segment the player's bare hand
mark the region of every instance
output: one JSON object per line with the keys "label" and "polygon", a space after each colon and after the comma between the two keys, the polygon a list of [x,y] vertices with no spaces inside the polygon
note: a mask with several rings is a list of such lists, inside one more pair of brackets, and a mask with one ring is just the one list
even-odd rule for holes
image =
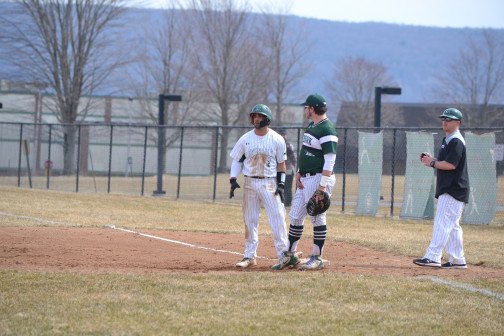
{"label": "player's bare hand", "polygon": [[237,182],[236,178],[230,178],[231,189],[230,190],[230,194],[229,198],[233,198],[234,196],[234,190],[238,188],[240,188],[240,186]]}
{"label": "player's bare hand", "polygon": [[320,186],[316,189],[320,192],[314,194],[315,198],[316,196],[317,202],[318,202],[324,199],[324,192],[326,192],[326,187],[325,187],[318,185]]}
{"label": "player's bare hand", "polygon": [[422,154],[421,152],[420,159],[421,161],[425,166],[429,166],[431,161],[434,159],[430,153],[423,152]]}
{"label": "player's bare hand", "polygon": [[301,181],[301,175],[300,173],[296,173],[296,187],[303,190],[304,186]]}
{"label": "player's bare hand", "polygon": [[426,152],[422,152],[420,155],[420,160],[422,160],[425,156],[432,157],[432,155],[430,153]]}

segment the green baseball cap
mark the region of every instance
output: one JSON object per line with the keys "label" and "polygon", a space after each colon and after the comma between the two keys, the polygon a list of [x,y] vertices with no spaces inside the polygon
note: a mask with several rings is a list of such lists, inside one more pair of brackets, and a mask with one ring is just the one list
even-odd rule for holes
{"label": "green baseball cap", "polygon": [[438,117],[442,118],[446,118],[444,117],[450,118],[456,120],[462,120],[463,116],[463,115],[458,109],[454,108],[449,108],[445,110],[444,110],[442,114]]}
{"label": "green baseball cap", "polygon": [[312,94],[307,97],[305,102],[299,105],[301,105],[301,106],[320,107],[326,107],[327,105],[326,101],[324,97],[318,94]]}

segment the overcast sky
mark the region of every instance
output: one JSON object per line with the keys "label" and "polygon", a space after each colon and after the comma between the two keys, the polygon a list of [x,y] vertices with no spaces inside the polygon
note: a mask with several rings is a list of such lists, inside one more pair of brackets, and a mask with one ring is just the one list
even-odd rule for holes
{"label": "overcast sky", "polygon": [[[305,17],[337,21],[358,22],[367,22],[371,21],[426,26],[446,27],[497,28],[504,29],[504,0],[250,0],[250,3],[260,5],[267,3],[276,5],[290,3],[292,7],[289,14]],[[166,0],[147,0],[152,4],[157,5],[166,3]]]}

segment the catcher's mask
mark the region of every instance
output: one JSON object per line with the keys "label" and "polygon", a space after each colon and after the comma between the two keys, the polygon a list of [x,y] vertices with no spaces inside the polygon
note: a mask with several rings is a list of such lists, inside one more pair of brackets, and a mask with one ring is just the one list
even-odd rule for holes
{"label": "catcher's mask", "polygon": [[265,117],[260,123],[258,128],[262,128],[270,124],[270,123],[272,119],[272,115],[271,111],[268,106],[267,106],[263,104],[258,104],[254,106],[250,112],[250,120],[253,125],[252,114],[255,114],[254,113],[263,115]]}

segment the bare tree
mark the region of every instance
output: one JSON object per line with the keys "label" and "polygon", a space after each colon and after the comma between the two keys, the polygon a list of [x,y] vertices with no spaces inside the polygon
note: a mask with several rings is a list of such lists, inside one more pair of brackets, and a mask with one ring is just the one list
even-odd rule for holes
{"label": "bare tree", "polygon": [[328,88],[335,101],[352,103],[353,113],[345,117],[345,126],[373,126],[373,120],[369,114],[374,112],[374,88],[378,86],[390,86],[394,85],[394,80],[387,72],[386,66],[379,62],[373,62],[361,57],[347,57],[335,65],[335,71],[333,77],[325,83]]}
{"label": "bare tree", "polygon": [[[255,44],[254,36],[251,32],[253,23],[250,19],[249,9],[247,2],[228,0],[190,0],[188,13],[193,27],[192,42],[197,49],[195,53],[199,73],[204,89],[209,94],[209,100],[215,102],[218,107],[217,111],[209,111],[220,125],[233,125],[244,118],[231,109],[234,103],[248,104],[254,94],[265,92],[263,88],[249,86],[245,81],[253,79],[257,85],[262,82],[257,78],[247,77],[251,72],[250,66],[253,65],[257,72],[264,70],[263,57],[257,47],[252,50],[251,46]],[[220,142],[219,171],[226,170],[229,133],[225,130],[221,135]],[[240,91],[244,89],[249,90],[248,94]],[[241,102],[236,100],[241,97]],[[261,55],[258,59],[256,55]]]}
{"label": "bare tree", "polygon": [[106,34],[124,11],[123,0],[97,0],[93,1],[83,0],[16,0],[11,15],[2,15],[9,31],[7,37],[11,46],[19,58],[13,61],[25,75],[33,81],[47,85],[47,90],[55,95],[54,108],[55,117],[64,125],[64,174],[70,174],[74,169],[75,146],[77,134],[75,124],[85,118],[86,110],[79,107],[82,95],[91,95],[98,86],[104,82],[114,69],[122,63],[116,52],[113,57],[110,47],[112,43],[112,34]]}
{"label": "bare tree", "polygon": [[[183,94],[183,104],[166,102],[164,112],[164,119],[168,125],[185,125],[193,122],[195,114],[194,104],[201,99],[201,91],[198,87],[197,73],[192,54],[192,47],[188,38],[191,22],[184,19],[177,1],[167,1],[167,7],[162,12],[162,19],[158,22],[148,22],[140,32],[140,40],[144,42],[143,47],[138,49],[137,62],[134,72],[131,76],[133,85],[130,89],[141,101],[142,113],[154,123],[158,123],[158,94]],[[180,137],[179,132],[174,132],[166,138],[165,149]],[[151,139],[157,143],[157,137]]]}
{"label": "bare tree", "polygon": [[269,92],[272,72],[269,54],[264,50],[258,50],[256,40],[254,39],[245,44],[239,51],[242,62],[242,71],[237,74],[236,83],[233,92],[233,102],[236,103],[237,111],[234,118],[230,121],[231,125],[250,125],[250,119],[249,114],[251,107],[259,103],[266,103]]}
{"label": "bare tree", "polygon": [[448,66],[447,71],[437,76],[438,84],[435,91],[435,97],[460,106],[465,105],[469,110],[465,115],[465,123],[469,126],[477,121],[477,126],[490,126],[493,122],[502,117],[494,113],[496,108],[492,104],[504,103],[504,41],[494,30],[483,30],[479,38],[469,37],[466,46],[460,50],[459,56]]}
{"label": "bare tree", "polygon": [[311,45],[306,43],[307,39],[303,27],[291,27],[288,23],[288,17],[289,7],[279,8],[275,14],[268,14],[264,11],[273,12],[272,8],[263,9],[263,22],[260,33],[262,35],[261,42],[261,46],[266,47],[269,55],[272,71],[271,79],[272,81],[272,94],[275,104],[275,122],[278,126],[283,124],[282,113],[284,109],[285,100],[291,92],[296,82],[304,76],[309,65],[306,62],[306,55]]}

